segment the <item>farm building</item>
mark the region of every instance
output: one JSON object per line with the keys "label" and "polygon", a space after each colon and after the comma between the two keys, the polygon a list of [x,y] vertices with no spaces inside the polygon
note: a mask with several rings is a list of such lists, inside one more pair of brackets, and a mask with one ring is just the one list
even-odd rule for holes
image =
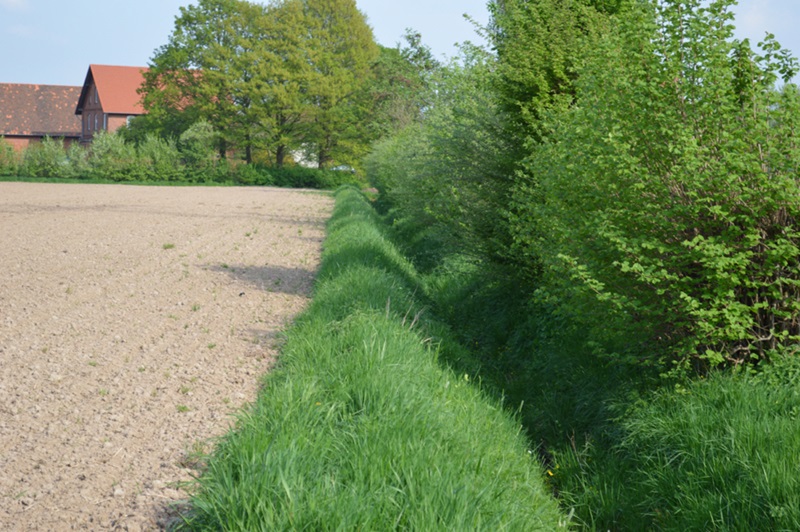
{"label": "farm building", "polygon": [[97,131],[103,130],[113,132],[133,118],[145,113],[138,90],[144,81],[143,74],[147,69],[143,67],[96,65],[90,65],[78,99],[75,114],[80,116],[81,134],[81,142],[89,143]]}
{"label": "farm building", "polygon": [[16,149],[21,151],[31,143],[39,141],[46,136],[64,138],[66,142],[77,142],[81,137],[81,120],[75,114],[75,105],[82,87],[70,86],[0,83],[0,134]]}

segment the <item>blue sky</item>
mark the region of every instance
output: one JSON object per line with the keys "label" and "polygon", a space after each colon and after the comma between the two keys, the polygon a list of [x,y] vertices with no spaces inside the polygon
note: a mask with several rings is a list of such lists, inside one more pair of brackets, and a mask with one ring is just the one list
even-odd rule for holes
{"label": "blue sky", "polygon": [[[81,85],[89,63],[145,66],[158,47],[166,43],[180,6],[194,3],[186,0],[78,0],[71,2],[60,0],[0,0],[0,82]],[[356,0],[360,8],[366,14],[379,43],[392,47],[400,40],[406,27],[421,32],[423,39],[439,57],[455,55],[454,43],[468,40],[479,41],[470,23],[462,19],[465,12],[482,24],[487,22],[486,0]],[[755,42],[761,40],[767,30],[775,34],[781,44],[796,55],[800,54],[800,0],[741,0],[737,10],[737,37],[749,37]]]}

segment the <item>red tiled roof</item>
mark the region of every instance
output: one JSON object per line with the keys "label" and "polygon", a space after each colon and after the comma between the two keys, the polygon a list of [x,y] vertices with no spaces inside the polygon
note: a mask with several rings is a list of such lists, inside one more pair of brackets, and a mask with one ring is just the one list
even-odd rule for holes
{"label": "red tiled roof", "polygon": [[74,113],[75,102],[81,92],[81,87],[48,85],[20,84],[5,84],[0,84],[0,135],[27,136],[78,137],[81,133],[81,120]]}
{"label": "red tiled roof", "polygon": [[92,64],[89,68],[77,105],[76,114],[82,114],[85,100],[88,96],[88,90],[92,83],[96,85],[100,102],[103,112],[111,114],[134,115],[144,114],[144,109],[141,104],[141,97],[137,92],[144,81],[143,72],[149,69],[145,67],[137,67],[98,65]]}

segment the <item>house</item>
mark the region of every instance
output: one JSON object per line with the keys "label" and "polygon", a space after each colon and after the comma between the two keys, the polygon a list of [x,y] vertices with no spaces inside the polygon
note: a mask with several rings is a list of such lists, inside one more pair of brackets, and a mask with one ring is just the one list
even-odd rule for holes
{"label": "house", "polygon": [[131,118],[145,113],[138,90],[144,82],[143,74],[148,68],[140,67],[93,65],[89,67],[74,113],[80,117],[80,138],[82,143],[90,143],[95,133],[101,130],[112,132],[129,122]]}
{"label": "house", "polygon": [[39,141],[46,136],[64,138],[66,143],[78,141],[81,137],[81,120],[74,114],[75,102],[81,91],[81,87],[69,86],[0,83],[0,133],[16,150],[21,151],[31,143]]}

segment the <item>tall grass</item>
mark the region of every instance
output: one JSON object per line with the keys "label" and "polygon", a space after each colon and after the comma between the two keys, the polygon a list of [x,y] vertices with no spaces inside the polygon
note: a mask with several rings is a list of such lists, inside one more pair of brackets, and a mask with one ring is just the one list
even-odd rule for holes
{"label": "tall grass", "polygon": [[800,361],[794,358],[777,362],[759,375],[717,373],[704,380],[693,382],[684,391],[661,390],[648,402],[637,406],[623,423],[625,435],[617,450],[632,463],[632,473],[624,485],[624,494],[634,501],[642,520],[664,530],[710,529],[719,530],[800,530]]}
{"label": "tall grass", "polygon": [[478,372],[484,386],[518,412],[532,443],[546,462],[548,483],[565,512],[575,512],[574,526],[592,530],[800,530],[800,357],[788,354],[754,373],[718,372],[694,381],[666,381],[640,368],[622,365],[598,355],[604,347],[587,344],[580,327],[570,316],[555,312],[543,297],[524,290],[525,286],[513,273],[446,249],[429,246],[431,229],[415,232],[405,220],[398,219],[393,234],[403,239],[402,247],[411,253],[415,263],[426,265],[425,292],[437,317],[446,321],[469,351],[459,350],[459,357],[449,357],[446,348],[441,355],[457,371]]}
{"label": "tall grass", "polygon": [[383,235],[375,214],[359,193],[347,188],[338,193],[313,304],[288,333],[278,368],[265,377],[263,391],[254,405],[242,413],[235,429],[219,442],[192,500],[193,509],[183,526],[187,529],[258,530],[295,529],[320,530],[554,530],[567,524],[544,485],[541,467],[529,448],[516,420],[475,386],[469,374],[455,374],[437,362],[437,346],[446,332],[425,316],[415,270]]}

